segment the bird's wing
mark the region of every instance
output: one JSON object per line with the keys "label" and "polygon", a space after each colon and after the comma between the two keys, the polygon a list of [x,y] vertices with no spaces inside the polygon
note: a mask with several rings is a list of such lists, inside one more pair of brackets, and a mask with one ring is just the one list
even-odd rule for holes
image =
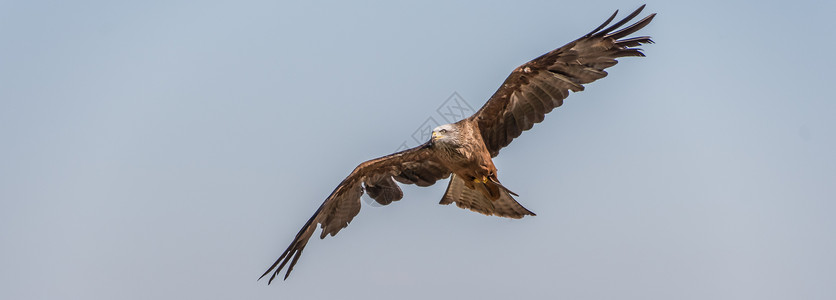
{"label": "bird's wing", "polygon": [[515,138],[544,119],[545,115],[556,107],[560,106],[570,90],[574,92],[582,91],[585,85],[608,75],[605,69],[616,64],[616,58],[628,56],[645,56],[637,46],[652,42],[649,36],[624,38],[649,24],[655,15],[654,13],[622,29],[618,29],[638,15],[645,6],[642,6],[622,20],[611,26],[604,29],[616,16],[617,11],[603,24],[588,34],[572,42],[545,54],[515,69],[483,107],[469,118],[477,123],[488,150],[494,157]]}
{"label": "bird's wing", "polygon": [[268,284],[274,279],[285,266],[289,263],[284,279],[289,275],[316,228],[317,224],[321,224],[322,231],[319,238],[324,238],[327,234],[335,235],[348,224],[359,212],[361,204],[361,196],[365,190],[373,199],[384,205],[401,199],[404,195],[393,179],[403,183],[421,186],[430,186],[438,180],[446,178],[450,175],[451,171],[437,160],[432,148],[427,144],[362,163],[345,179],[341,182],[301,229],[287,249],[283,253],[260,278],[272,272]]}

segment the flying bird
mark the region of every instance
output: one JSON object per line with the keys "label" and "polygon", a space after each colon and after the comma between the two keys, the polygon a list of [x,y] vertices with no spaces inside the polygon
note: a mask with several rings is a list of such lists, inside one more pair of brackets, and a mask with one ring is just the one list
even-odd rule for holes
{"label": "flying bird", "polygon": [[492,158],[497,156],[500,150],[535,124],[543,121],[546,114],[562,104],[570,92],[584,91],[584,85],[607,76],[605,69],[617,64],[617,57],[644,56],[638,46],[652,42],[649,36],[627,37],[649,24],[656,14],[652,14],[631,25],[620,28],[639,15],[645,6],[643,5],[622,20],[608,27],[618,12],[613,13],[604,23],[582,37],[516,68],[487,102],[473,115],[458,122],[439,126],[433,130],[431,139],[420,146],[361,163],[338,185],[301,229],[288,247],[260,278],[271,274],[268,284],[287,266],[284,280],[292,271],[318,224],[322,227],[320,237],[333,236],[348,225],[359,212],[364,192],[381,205],[386,205],[403,198],[403,193],[396,182],[426,187],[442,179],[450,178],[447,189],[440,202],[445,205],[453,203],[460,207],[484,214],[518,219],[534,213],[524,207],[513,198],[516,194],[501,184]]}

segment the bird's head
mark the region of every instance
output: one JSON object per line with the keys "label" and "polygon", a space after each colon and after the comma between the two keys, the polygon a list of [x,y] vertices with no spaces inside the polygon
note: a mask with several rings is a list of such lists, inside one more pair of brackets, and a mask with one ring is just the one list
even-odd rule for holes
{"label": "bird's head", "polygon": [[446,124],[436,127],[432,132],[432,137],[431,142],[435,144],[449,145],[453,145],[457,144],[459,131],[457,127],[452,124]]}

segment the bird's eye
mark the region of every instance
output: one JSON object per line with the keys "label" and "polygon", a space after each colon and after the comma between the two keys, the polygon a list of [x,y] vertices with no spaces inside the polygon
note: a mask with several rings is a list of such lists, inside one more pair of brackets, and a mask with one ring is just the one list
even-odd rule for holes
{"label": "bird's eye", "polygon": [[442,133],[446,133],[448,131],[446,129],[442,129],[438,132]]}

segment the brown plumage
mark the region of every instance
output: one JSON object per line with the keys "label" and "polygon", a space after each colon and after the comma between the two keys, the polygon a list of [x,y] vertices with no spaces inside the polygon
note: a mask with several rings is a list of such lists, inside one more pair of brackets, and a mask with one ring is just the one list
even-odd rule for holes
{"label": "brown plumage", "polygon": [[588,34],[557,49],[547,53],[515,69],[483,107],[472,116],[455,123],[440,126],[433,131],[433,138],[423,145],[362,163],[342,181],[307,222],[284,252],[261,277],[271,274],[268,284],[287,266],[284,278],[288,278],[318,223],[323,228],[319,238],[339,233],[359,212],[361,203],[360,199],[364,191],[379,204],[386,205],[403,198],[403,193],[396,182],[427,187],[442,179],[452,177],[440,204],[451,204],[487,215],[516,218],[535,214],[520,205],[511,195],[517,196],[500,183],[492,159],[516,137],[544,119],[545,115],[561,104],[570,92],[583,91],[584,85],[606,76],[605,69],[616,64],[616,58],[628,56],[644,56],[637,46],[652,42],[648,36],[624,38],[649,24],[655,15],[654,13],[631,25],[618,29],[642,12],[643,6],[612,26],[605,28],[616,16],[617,11],[603,24]]}

